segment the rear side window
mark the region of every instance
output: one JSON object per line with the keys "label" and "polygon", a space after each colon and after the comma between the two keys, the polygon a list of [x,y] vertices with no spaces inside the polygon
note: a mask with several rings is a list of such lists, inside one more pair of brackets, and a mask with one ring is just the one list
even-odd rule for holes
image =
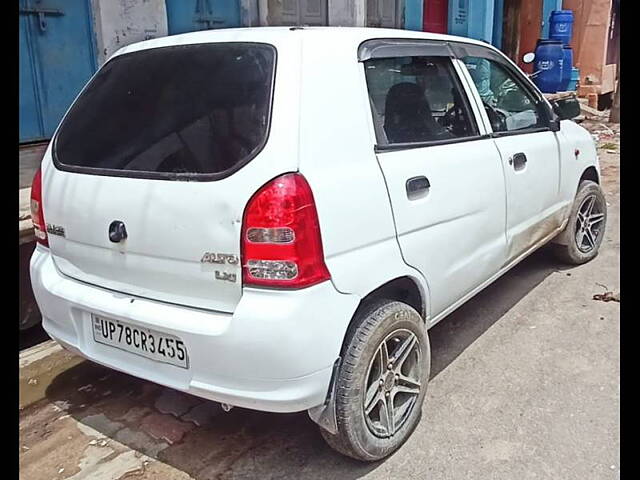
{"label": "rear side window", "polygon": [[252,43],[218,43],[175,46],[145,50],[119,56],[105,64],[75,103],[61,125],[54,143],[54,158],[59,168],[104,174],[150,177],[204,176],[209,177],[226,176],[241,167],[257,155],[266,142],[269,127],[276,52],[271,45]]}
{"label": "rear side window", "polygon": [[396,57],[372,59],[364,62],[368,90],[374,118],[377,129],[378,145],[451,141],[479,135],[464,93],[459,84],[450,59],[446,57]]}

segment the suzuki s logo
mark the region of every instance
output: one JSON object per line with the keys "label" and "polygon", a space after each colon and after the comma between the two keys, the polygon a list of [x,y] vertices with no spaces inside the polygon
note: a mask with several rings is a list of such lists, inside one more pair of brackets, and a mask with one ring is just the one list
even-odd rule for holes
{"label": "suzuki s logo", "polygon": [[108,233],[109,235],[109,240],[114,243],[118,243],[128,237],[126,229],[124,222],[116,220],[110,224]]}

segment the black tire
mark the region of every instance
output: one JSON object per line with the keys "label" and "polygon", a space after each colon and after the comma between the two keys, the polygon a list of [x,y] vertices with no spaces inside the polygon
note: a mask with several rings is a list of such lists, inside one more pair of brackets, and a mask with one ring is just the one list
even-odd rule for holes
{"label": "black tire", "polygon": [[[596,257],[603,239],[606,227],[607,213],[607,206],[605,197],[599,185],[593,181],[585,180],[580,183],[570,214],[568,223],[564,230],[559,236],[560,241],[551,245],[555,255],[562,262],[573,265],[578,265],[586,263]],[[579,230],[578,223],[578,214],[586,201],[590,196],[595,196],[595,201],[604,216],[598,226],[598,233],[595,238],[593,247],[586,251],[578,244],[577,234]]]}
{"label": "black tire", "polygon": [[[411,434],[419,422],[430,371],[430,346],[424,321],[415,309],[406,304],[397,301],[383,300],[372,305],[360,312],[348,334],[342,364],[338,374],[336,388],[336,414],[338,433],[335,435],[321,428],[322,435],[329,445],[340,453],[362,461],[376,461],[389,455],[401,446]],[[392,436],[381,437],[379,432],[374,434],[371,421],[364,412],[364,401],[370,372],[374,377],[378,374],[369,371],[370,366],[375,355],[379,355],[379,349],[383,343],[401,346],[405,344],[405,339],[414,341],[410,354],[406,357],[420,382],[419,393],[415,395],[401,393],[390,396],[393,402],[398,398],[403,398],[411,404],[407,409]],[[390,385],[400,380],[393,380],[393,371],[381,371],[377,379],[384,377],[391,380]],[[389,358],[392,363],[397,349],[388,349]],[[386,392],[387,384],[379,386],[381,396]],[[386,405],[384,398],[380,397],[381,405]],[[404,368],[402,360],[397,366]],[[416,398],[410,401],[406,398]]]}

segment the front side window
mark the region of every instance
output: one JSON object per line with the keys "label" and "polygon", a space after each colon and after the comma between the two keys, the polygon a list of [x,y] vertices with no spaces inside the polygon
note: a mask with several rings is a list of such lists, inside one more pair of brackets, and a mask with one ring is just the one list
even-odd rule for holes
{"label": "front side window", "polygon": [[74,104],[60,126],[54,145],[54,158],[61,168],[69,167],[89,172],[137,176],[208,175],[225,175],[242,166],[258,153],[266,141],[271,109],[272,88],[275,65],[275,48],[269,45],[253,43],[210,43],[156,48],[121,55],[106,63],[92,80]]}
{"label": "front side window", "polygon": [[467,56],[462,59],[468,70],[480,95],[494,132],[509,132],[547,126],[545,116],[536,103],[535,98],[520,85],[514,77],[513,73],[508,71],[504,66],[495,61],[477,57]]}
{"label": "front side window", "polygon": [[433,142],[459,139],[478,135],[477,129],[464,94],[459,85],[450,59],[446,57],[397,57],[371,59],[364,62],[367,85],[374,118],[377,128],[378,145]]}

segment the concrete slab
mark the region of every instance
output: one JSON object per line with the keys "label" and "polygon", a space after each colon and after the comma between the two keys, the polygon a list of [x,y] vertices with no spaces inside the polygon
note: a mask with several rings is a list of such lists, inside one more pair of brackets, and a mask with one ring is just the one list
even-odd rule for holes
{"label": "concrete slab", "polygon": [[172,416],[167,414],[154,413],[145,417],[142,421],[140,425],[141,430],[147,433],[154,438],[172,444],[180,442],[186,433],[195,427],[193,424],[181,421]]}
{"label": "concrete slab", "polygon": [[224,414],[220,404],[215,402],[206,401],[193,408],[181,417],[182,420],[192,422],[199,427],[208,425],[217,417]]}
{"label": "concrete slab", "polygon": [[158,411],[162,413],[174,415],[175,417],[179,417],[187,412],[195,406],[203,402],[203,400],[193,396],[167,388],[165,388],[154,404]]}
{"label": "concrete slab", "polygon": [[82,362],[82,358],[65,350],[57,343],[52,340],[22,351],[19,356],[19,408],[22,409],[44,398],[46,390],[52,380],[64,371]]}

